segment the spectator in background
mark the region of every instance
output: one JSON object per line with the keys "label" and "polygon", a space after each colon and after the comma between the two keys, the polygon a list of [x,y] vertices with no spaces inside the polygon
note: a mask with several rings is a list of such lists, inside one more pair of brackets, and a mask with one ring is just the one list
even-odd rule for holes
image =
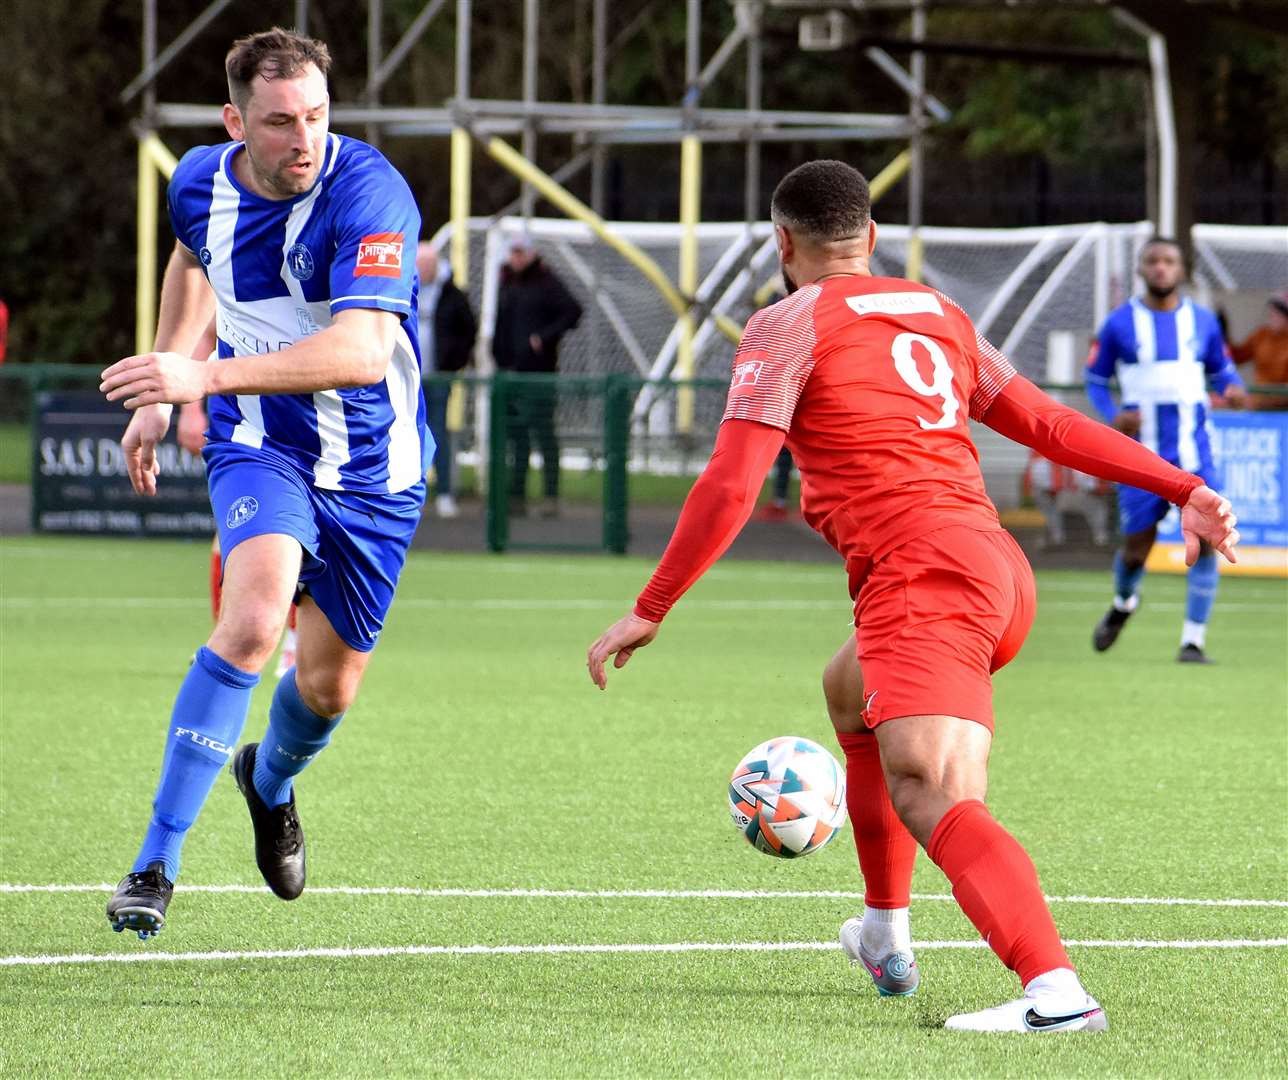
{"label": "spectator in background", "polygon": [[[498,369],[522,375],[550,375],[557,370],[559,343],[564,334],[578,324],[583,308],[536,252],[530,235],[522,231],[512,238],[506,264],[502,267],[492,351]],[[526,484],[532,437],[536,439],[543,461],[543,517],[558,515],[559,471],[559,448],[555,430],[556,388],[552,380],[533,380],[532,385],[523,386],[511,395],[506,419],[510,462],[510,493],[511,513],[526,514]]]}
{"label": "spectator in background", "polygon": [[[1251,382],[1255,385],[1288,385],[1288,289],[1271,297],[1267,304],[1266,320],[1242,343],[1232,346],[1231,352],[1236,363],[1241,364],[1250,362],[1253,366]],[[1259,410],[1288,410],[1288,394],[1254,394],[1249,395],[1248,407]]]}
{"label": "spectator in background", "polygon": [[1079,514],[1086,520],[1094,545],[1103,547],[1109,543],[1109,520],[1108,487],[1105,482],[1071,468],[1057,464],[1035,452],[1031,456],[1026,470],[1025,481],[1036,505],[1044,518],[1046,534],[1044,546],[1063,546],[1067,540],[1063,516],[1067,512]]}
{"label": "spectator in background", "polygon": [[[416,260],[421,283],[418,304],[418,331],[423,373],[459,372],[469,365],[477,332],[477,323],[467,297],[454,283],[450,265],[441,263],[431,243],[423,242],[418,245]],[[440,518],[454,518],[458,512],[453,489],[454,455],[447,421],[448,405],[453,383],[435,380],[425,386],[427,422],[436,444],[433,462],[435,477],[435,509]]]}

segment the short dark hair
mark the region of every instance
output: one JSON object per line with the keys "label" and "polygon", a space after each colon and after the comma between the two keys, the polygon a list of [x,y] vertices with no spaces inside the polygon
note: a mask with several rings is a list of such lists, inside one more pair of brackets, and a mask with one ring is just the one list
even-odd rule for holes
{"label": "short dark hair", "polygon": [[788,230],[795,236],[818,244],[860,238],[870,221],[871,198],[867,179],[857,170],[842,161],[823,159],[808,162],[789,172],[776,187],[771,200],[771,218],[775,224]]}
{"label": "short dark hair", "polygon": [[1164,245],[1174,247],[1184,260],[1185,255],[1183,247],[1175,238],[1159,234],[1156,234],[1149,237],[1142,246],[1139,253],[1143,257],[1144,252],[1149,248],[1153,246]]}
{"label": "short dark hair", "polygon": [[332,63],[329,50],[323,42],[280,27],[275,28],[236,39],[227,55],[225,65],[231,102],[240,110],[244,110],[251,96],[251,84],[258,75],[268,80],[294,77],[308,64],[315,65],[325,78]]}

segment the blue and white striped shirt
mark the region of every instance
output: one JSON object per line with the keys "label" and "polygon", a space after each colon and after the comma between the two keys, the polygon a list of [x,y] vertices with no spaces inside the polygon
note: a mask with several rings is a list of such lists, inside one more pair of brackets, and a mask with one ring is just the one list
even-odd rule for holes
{"label": "blue and white striped shirt", "polygon": [[419,212],[406,182],[377,150],[359,141],[331,133],[327,138],[325,161],[311,190],[288,200],[266,200],[239,184],[231,160],[244,149],[240,142],[193,148],[179,162],[168,190],[169,215],[178,240],[198,256],[217,298],[218,358],[279,351],[329,326],[336,312],[351,308],[375,308],[403,316],[386,376],[375,385],[298,394],[216,396],[208,400],[210,442],[232,442],[284,456],[317,488],[372,493],[399,493],[422,480],[433,443],[426,430],[416,326],[418,284],[414,256],[420,228]]}
{"label": "blue and white striped shirt", "polygon": [[1117,377],[1123,409],[1139,409],[1141,419],[1139,441],[1169,462],[1192,473],[1209,470],[1213,465],[1207,403],[1208,380],[1218,392],[1240,381],[1229,356],[1215,314],[1185,298],[1174,311],[1155,311],[1135,297],[1107,316],[1088,364],[1087,381],[1089,397],[1107,421],[1117,413],[1108,389],[1111,378]]}

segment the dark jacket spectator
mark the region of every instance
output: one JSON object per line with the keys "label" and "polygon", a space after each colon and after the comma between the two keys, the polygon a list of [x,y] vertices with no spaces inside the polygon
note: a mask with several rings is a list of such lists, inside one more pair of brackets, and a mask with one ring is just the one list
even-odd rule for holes
{"label": "dark jacket spectator", "polygon": [[[540,257],[518,241],[511,252],[510,259],[502,269],[493,342],[493,354],[498,368],[518,372],[554,372],[557,367],[557,351],[561,337],[578,323],[582,313],[582,307]],[[539,347],[534,347],[534,337],[539,340]]]}
{"label": "dark jacket spectator", "polygon": [[452,372],[460,371],[470,364],[477,332],[477,322],[466,296],[449,277],[442,282],[441,289],[434,315],[435,351],[435,363],[437,371]]}

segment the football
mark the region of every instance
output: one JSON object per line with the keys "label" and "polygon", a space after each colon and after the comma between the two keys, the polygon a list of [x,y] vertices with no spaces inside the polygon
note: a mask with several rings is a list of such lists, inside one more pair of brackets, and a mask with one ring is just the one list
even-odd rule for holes
{"label": "football", "polygon": [[822,849],[840,830],[846,819],[845,774],[835,758],[824,747],[804,737],[784,736],[758,744],[741,759],[730,778],[728,793],[730,812],[735,825],[754,848],[776,858],[796,858]]}

